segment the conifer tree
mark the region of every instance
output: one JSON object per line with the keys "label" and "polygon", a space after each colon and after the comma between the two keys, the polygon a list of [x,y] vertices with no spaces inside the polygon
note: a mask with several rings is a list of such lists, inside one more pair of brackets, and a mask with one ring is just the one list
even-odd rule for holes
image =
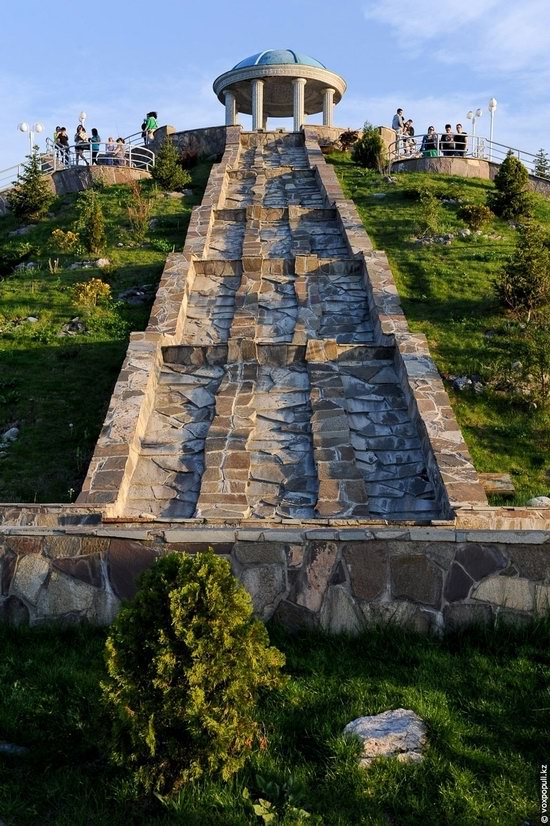
{"label": "conifer tree", "polygon": [[524,165],[513,154],[511,149],[499,168],[494,180],[495,190],[489,194],[487,204],[490,209],[498,216],[506,220],[514,220],[526,217],[530,214],[531,204],[527,190],[528,180],[528,172]]}
{"label": "conifer tree", "polygon": [[542,226],[534,221],[525,221],[518,227],[518,237],[515,252],[503,269],[496,283],[497,293],[502,301],[517,312],[526,314],[528,321],[533,312],[543,308],[550,300],[550,253]]}
{"label": "conifer tree", "polygon": [[541,148],[535,156],[534,165],[534,174],[539,177],[550,178],[550,161],[546,152]]}
{"label": "conifer tree", "polygon": [[170,139],[166,139],[162,144],[156,156],[155,165],[152,171],[153,178],[163,190],[172,191],[181,191],[190,183],[191,178],[188,172],[182,168],[179,162],[179,157],[177,149]]}
{"label": "conifer tree", "polygon": [[103,250],[106,240],[104,215],[97,194],[94,190],[87,190],[79,194],[77,206],[79,217],[78,224],[79,236],[84,246],[89,253],[98,254]]}
{"label": "conifer tree", "polygon": [[37,151],[28,156],[28,162],[23,165],[23,172],[18,178],[13,188],[8,195],[8,204],[10,209],[20,221],[37,221],[46,213],[53,198],[52,194],[43,176]]}

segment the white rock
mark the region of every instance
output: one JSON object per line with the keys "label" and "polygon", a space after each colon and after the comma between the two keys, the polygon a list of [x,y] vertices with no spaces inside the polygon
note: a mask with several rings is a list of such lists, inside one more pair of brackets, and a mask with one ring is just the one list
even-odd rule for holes
{"label": "white rock", "polygon": [[14,426],[7,430],[2,436],[2,440],[4,443],[8,443],[16,441],[19,436],[20,432],[18,428]]}
{"label": "white rock", "polygon": [[100,258],[95,261],[95,265],[99,268],[109,267],[111,263],[109,258]]}
{"label": "white rock", "polygon": [[528,507],[541,507],[546,508],[550,507],[550,496],[541,495],[532,498],[526,502]]}
{"label": "white rock", "polygon": [[422,758],[422,751],[426,743],[427,737],[425,723],[413,711],[400,708],[396,710],[390,710],[377,715],[360,717],[347,724],[343,734],[360,739],[362,747],[362,755],[359,764],[368,768],[377,757],[393,757],[402,762],[420,762]]}
{"label": "white rock", "polygon": [[27,321],[30,323],[36,323],[38,322],[38,318],[33,316],[28,316],[30,317],[26,317],[26,321]]}

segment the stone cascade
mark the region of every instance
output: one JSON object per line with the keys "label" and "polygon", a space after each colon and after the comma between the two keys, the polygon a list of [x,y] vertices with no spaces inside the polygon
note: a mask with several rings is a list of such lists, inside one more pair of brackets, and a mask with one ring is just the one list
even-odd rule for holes
{"label": "stone cascade", "polygon": [[[151,364],[156,372],[144,391],[149,402],[137,415],[132,457],[116,502],[116,516],[221,521],[261,520],[265,522],[337,520],[433,521],[448,518],[449,508],[439,472],[460,487],[470,482],[468,459],[450,454],[441,439],[441,456],[436,463],[419,407],[431,416],[431,392],[423,377],[432,369],[416,340],[398,347],[396,336],[382,333],[364,253],[359,254],[356,239],[362,228],[325,170],[303,134],[257,133],[240,134],[235,130],[219,167],[214,167],[203,204],[194,212],[184,252],[169,258],[159,293],[148,332],[134,343],[136,365]],[[122,460],[103,458],[96,456],[97,478],[112,486]],[[441,407],[432,427],[456,437],[441,394]],[[387,276],[377,256],[367,248],[373,277]],[[393,293],[389,291],[383,309],[401,324],[392,307]],[[423,371],[412,385],[403,370]],[[89,499],[107,502],[109,490]],[[119,433],[115,414],[109,432]],[[146,373],[140,373],[140,387],[146,385]]]}
{"label": "stone cascade", "polygon": [[319,495],[317,510],[320,516],[343,518],[388,518],[394,520],[437,519],[440,514],[433,485],[429,478],[419,436],[412,423],[393,363],[393,348],[373,345],[338,345],[333,342],[310,341],[308,345],[308,370],[312,389],[311,394],[314,453],[319,479]]}

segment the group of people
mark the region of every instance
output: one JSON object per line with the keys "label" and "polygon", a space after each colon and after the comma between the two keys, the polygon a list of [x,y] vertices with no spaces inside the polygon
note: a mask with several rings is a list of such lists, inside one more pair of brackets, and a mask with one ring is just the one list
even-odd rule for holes
{"label": "group of people", "polygon": [[[78,124],[73,140],[74,148],[74,160],[71,155],[71,146],[66,126],[56,126],[54,133],[54,145],[58,159],[66,166],[70,166],[72,161],[77,167],[81,161],[88,166],[100,164],[105,165],[123,166],[127,165],[125,139],[121,137],[115,138],[110,136],[105,144],[105,149],[101,150],[102,140],[96,127],[92,128],[89,136],[83,123]],[[142,122],[141,129],[142,136],[146,145],[153,140],[155,131],[158,127],[156,112],[149,112]]]}
{"label": "group of people", "polygon": [[[456,131],[453,131],[452,125],[448,123],[445,127],[445,131],[441,134],[437,133],[434,126],[429,126],[426,134],[423,135],[420,150],[422,157],[455,156],[465,156],[467,152],[467,136],[460,123],[456,123]],[[412,119],[405,120],[402,108],[398,108],[392,120],[392,128],[396,133],[396,148],[397,154],[410,155],[417,155],[417,144]]]}
{"label": "group of people", "polygon": [[[102,140],[96,128],[92,128],[89,136],[83,124],[77,126],[73,141],[74,147],[74,161],[71,157],[71,146],[66,126],[57,126],[54,132],[54,144],[58,159],[66,166],[70,166],[72,161],[77,166],[81,161],[86,165],[96,165],[100,163],[107,165],[126,165],[125,153],[126,149],[124,138],[109,137],[105,145],[105,151],[101,152]],[[87,156],[89,152],[90,162]]]}

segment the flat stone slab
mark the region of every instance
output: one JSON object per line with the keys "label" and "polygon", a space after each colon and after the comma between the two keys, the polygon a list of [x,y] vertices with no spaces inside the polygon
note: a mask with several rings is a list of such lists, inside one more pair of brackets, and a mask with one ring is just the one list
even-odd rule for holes
{"label": "flat stone slab", "polygon": [[420,717],[411,710],[401,709],[390,710],[377,715],[360,717],[348,723],[344,729],[344,734],[359,739],[362,746],[362,755],[359,764],[368,768],[377,757],[393,757],[400,762],[409,763],[417,763],[422,761],[423,757],[422,752],[427,740],[426,726]]}

